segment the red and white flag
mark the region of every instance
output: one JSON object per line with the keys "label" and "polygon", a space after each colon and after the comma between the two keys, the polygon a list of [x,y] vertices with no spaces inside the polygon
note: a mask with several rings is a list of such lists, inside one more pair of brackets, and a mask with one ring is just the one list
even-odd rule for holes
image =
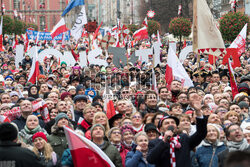
{"label": "red and white flag", "polygon": [[236,80],[234,74],[233,68],[232,67],[232,63],[230,59],[228,61],[228,67],[230,79],[230,83],[232,91],[233,99],[235,96],[235,95],[239,93],[238,90]]}
{"label": "red and white flag", "polygon": [[236,38],[231,44],[229,47],[230,48],[237,48],[238,50],[238,55],[240,55],[245,52],[246,41],[247,31],[247,24],[245,24],[245,25],[242,29],[238,36]]}
{"label": "red and white flag", "polygon": [[189,86],[187,87],[193,86],[193,83],[186,71],[182,65],[180,61],[171,47],[170,47],[168,52],[168,56],[166,68],[165,79],[168,86],[169,87],[171,83],[174,79],[177,80],[181,81],[182,85],[185,86]]}
{"label": "red and white flag", "polygon": [[182,5],[179,5],[178,8],[178,16],[180,16],[181,15]]}
{"label": "red and white flag", "polygon": [[9,118],[3,115],[0,115],[0,124],[6,122],[12,122],[8,119]]}
{"label": "red and white flag", "polygon": [[147,27],[148,27],[147,17],[146,16],[142,24],[143,25]]}
{"label": "red and white flag", "polygon": [[148,39],[148,33],[147,28],[145,25],[144,27],[134,32],[133,37],[135,39],[139,40]]}
{"label": "red and white flag", "polygon": [[64,129],[65,133],[68,143],[69,148],[72,156],[74,166],[77,167],[89,166],[98,167],[115,167],[115,166],[106,154],[95,144],[93,142],[82,136],[81,136],[68,127],[64,126]]}
{"label": "red and white flag", "polygon": [[3,46],[3,38],[2,34],[3,22],[3,15],[1,18],[0,31],[0,51],[4,51],[5,50]]}
{"label": "red and white flag", "polygon": [[5,10],[5,6],[3,2],[2,7],[3,13],[5,13],[6,9]]}
{"label": "red and white flag", "polygon": [[[39,66],[38,55],[37,46],[35,46],[35,54],[33,58],[32,63],[31,70],[28,78],[28,82],[32,82],[30,83],[35,84],[37,83],[37,78],[40,72],[39,70]],[[36,41],[37,39],[36,43],[36,45],[39,37],[39,31],[37,34]]]}
{"label": "red and white flag", "polygon": [[18,42],[17,34],[15,37],[15,40],[13,42],[13,46],[12,46],[14,50],[19,43]]}
{"label": "red and white flag", "polygon": [[13,12],[14,13],[14,17],[16,17],[17,19],[18,15],[16,8]]}
{"label": "red and white flag", "polygon": [[69,30],[67,29],[64,18],[60,18],[62,19],[56,24],[51,32],[51,36],[53,40],[54,38],[55,37],[60,34]]}

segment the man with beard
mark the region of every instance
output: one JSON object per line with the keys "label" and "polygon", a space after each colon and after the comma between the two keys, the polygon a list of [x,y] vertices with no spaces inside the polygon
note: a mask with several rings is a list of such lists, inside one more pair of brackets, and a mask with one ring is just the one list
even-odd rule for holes
{"label": "man with beard", "polygon": [[173,80],[171,84],[170,89],[172,93],[172,97],[171,102],[175,103],[176,101],[177,103],[177,97],[180,92],[181,92],[182,88],[181,82],[177,80]]}
{"label": "man with beard", "polygon": [[177,102],[181,104],[183,111],[184,112],[185,112],[189,103],[188,102],[186,93],[183,92],[179,94],[177,98]]}

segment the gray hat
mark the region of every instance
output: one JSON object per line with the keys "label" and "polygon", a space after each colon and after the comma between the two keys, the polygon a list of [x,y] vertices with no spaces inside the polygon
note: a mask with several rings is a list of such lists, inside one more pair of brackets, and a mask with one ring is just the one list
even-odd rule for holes
{"label": "gray hat", "polygon": [[87,102],[88,100],[88,98],[84,95],[76,95],[73,100],[74,102],[75,103],[80,100],[83,100]]}
{"label": "gray hat", "polygon": [[111,137],[111,135],[114,130],[118,130],[121,131],[120,128],[116,127],[111,128],[108,132],[108,139],[112,138]]}
{"label": "gray hat", "polygon": [[91,127],[90,132],[91,130],[91,135],[92,137],[92,133],[95,127],[99,127],[98,126],[102,128],[105,133],[105,129],[103,125],[99,124],[95,124]]}
{"label": "gray hat", "polygon": [[242,101],[238,104],[241,109],[244,108],[248,108],[250,106],[244,101]]}
{"label": "gray hat", "polygon": [[55,121],[56,126],[58,122],[58,121],[63,118],[66,118],[69,122],[69,119],[67,115],[68,114],[62,113],[60,113],[56,116]]}

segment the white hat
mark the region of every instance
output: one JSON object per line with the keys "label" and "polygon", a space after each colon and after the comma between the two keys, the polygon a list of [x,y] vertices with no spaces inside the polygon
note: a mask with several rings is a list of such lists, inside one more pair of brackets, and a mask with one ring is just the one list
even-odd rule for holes
{"label": "white hat", "polygon": [[69,92],[71,89],[77,90],[76,89],[74,86],[69,86],[68,89]]}

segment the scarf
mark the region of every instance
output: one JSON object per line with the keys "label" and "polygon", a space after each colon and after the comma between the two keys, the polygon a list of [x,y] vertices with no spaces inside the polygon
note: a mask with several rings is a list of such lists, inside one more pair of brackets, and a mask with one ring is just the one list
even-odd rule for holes
{"label": "scarf", "polygon": [[249,145],[246,139],[244,139],[240,142],[238,142],[228,141],[227,144],[229,151],[230,152],[239,150],[242,151],[248,148],[249,146]]}
{"label": "scarf", "polygon": [[110,143],[115,146],[118,150],[120,152],[122,145],[121,147],[121,143],[117,144],[116,144],[112,142]]}
{"label": "scarf", "polygon": [[181,146],[181,145],[179,141],[180,137],[179,135],[176,136],[171,138],[170,141],[170,159],[171,167],[176,167],[176,161],[175,152],[175,148],[180,148]]}

